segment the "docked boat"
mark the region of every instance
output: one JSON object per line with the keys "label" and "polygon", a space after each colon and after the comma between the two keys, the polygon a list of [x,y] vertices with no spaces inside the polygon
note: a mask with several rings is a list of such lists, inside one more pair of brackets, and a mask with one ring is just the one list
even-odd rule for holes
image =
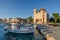
{"label": "docked boat", "polygon": [[34,33],[34,27],[30,25],[26,25],[20,24],[20,25],[16,23],[11,23],[11,27],[6,26],[5,29],[7,28],[9,32],[18,33]]}
{"label": "docked boat", "polygon": [[22,24],[24,23],[20,24],[18,23],[19,21],[18,20],[13,18],[14,19],[12,19],[10,24],[12,25],[10,26],[6,26],[5,29],[6,29],[10,32],[17,33],[34,33],[34,29],[33,25],[27,24]]}

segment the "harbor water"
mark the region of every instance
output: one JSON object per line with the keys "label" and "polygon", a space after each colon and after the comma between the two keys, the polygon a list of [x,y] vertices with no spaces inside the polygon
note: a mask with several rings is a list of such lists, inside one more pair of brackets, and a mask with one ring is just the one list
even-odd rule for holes
{"label": "harbor water", "polygon": [[1,23],[0,24],[0,40],[44,40],[42,35],[38,33],[36,29],[34,30],[34,34],[25,34],[27,35],[23,34],[17,34],[11,33],[4,31],[5,24]]}

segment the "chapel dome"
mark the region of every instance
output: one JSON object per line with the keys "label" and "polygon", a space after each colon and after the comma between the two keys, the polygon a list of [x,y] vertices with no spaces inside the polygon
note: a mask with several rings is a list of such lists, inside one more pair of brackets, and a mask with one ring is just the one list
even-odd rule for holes
{"label": "chapel dome", "polygon": [[47,11],[43,8],[42,8],[38,11],[40,12],[41,11],[45,11],[45,12]]}

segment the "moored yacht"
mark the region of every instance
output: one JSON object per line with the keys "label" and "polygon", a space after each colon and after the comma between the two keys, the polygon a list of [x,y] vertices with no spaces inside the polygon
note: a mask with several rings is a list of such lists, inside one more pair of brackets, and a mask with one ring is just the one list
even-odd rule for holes
{"label": "moored yacht", "polygon": [[33,27],[29,25],[29,26],[20,25],[16,23],[12,23],[11,28],[10,30],[9,28],[9,32],[18,33],[33,33],[34,32],[34,28]]}
{"label": "moored yacht", "polygon": [[12,22],[10,28],[8,30],[9,32],[18,33],[34,33],[34,29],[33,25],[29,25],[19,24],[16,22]]}

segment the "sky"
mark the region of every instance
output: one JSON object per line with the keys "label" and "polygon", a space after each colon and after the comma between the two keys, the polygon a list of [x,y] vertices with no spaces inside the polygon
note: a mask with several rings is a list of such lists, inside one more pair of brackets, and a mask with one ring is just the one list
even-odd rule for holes
{"label": "sky", "polygon": [[18,17],[26,18],[30,16],[33,16],[34,12],[34,8],[35,8],[39,10],[41,8],[42,8],[46,9],[47,13],[49,13],[50,18],[52,15],[52,13],[56,13],[56,12],[60,13],[60,0],[0,0],[0,18],[5,18]]}

